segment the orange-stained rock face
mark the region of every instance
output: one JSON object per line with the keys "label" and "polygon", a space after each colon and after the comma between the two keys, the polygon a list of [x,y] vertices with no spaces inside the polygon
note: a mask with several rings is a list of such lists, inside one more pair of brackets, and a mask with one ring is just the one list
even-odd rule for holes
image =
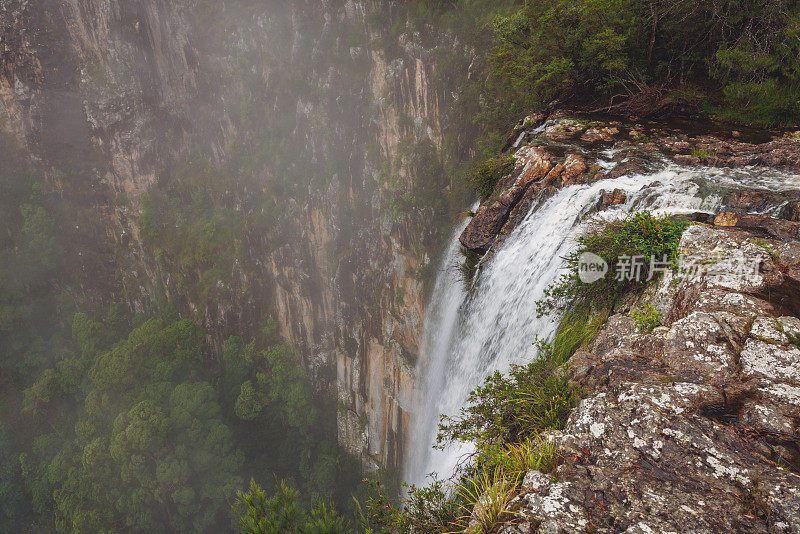
{"label": "orange-stained rock face", "polygon": [[[409,145],[427,143],[435,150],[441,145],[440,111],[454,96],[438,79],[435,54],[410,33],[398,37],[398,52],[390,56],[373,47],[349,45],[336,34],[346,26],[353,35],[363,31],[365,44],[382,38],[380,26],[369,23],[369,14],[386,6],[366,0],[340,4],[283,2],[244,14],[220,3],[220,15],[236,21],[222,39],[192,1],[67,0],[60,2],[0,0],[0,24],[4,44],[14,44],[14,55],[0,50],[0,124],[35,154],[58,168],[72,167],[91,180],[101,205],[103,231],[133,266],[126,282],[133,308],[145,312],[156,298],[156,280],[162,280],[166,294],[180,297],[174,277],[160,273],[152,252],[142,243],[139,229],[140,199],[157,184],[167,181],[176,164],[196,152],[222,162],[235,144],[250,152],[273,126],[247,123],[253,108],[270,111],[275,122],[289,124],[263,155],[254,187],[267,188],[292,165],[313,170],[290,179],[308,181],[285,195],[278,208],[281,227],[242,244],[255,264],[253,272],[237,267],[212,303],[185,297],[184,310],[202,323],[217,347],[231,332],[248,337],[273,316],[281,334],[297,348],[320,389],[333,389],[346,409],[339,412],[339,440],[371,466],[398,464],[413,391],[413,377],[424,313],[422,272],[432,256],[423,244],[428,214],[397,215],[385,206],[389,192],[379,178],[383,162],[403,162],[396,171],[402,188],[412,188],[411,159],[403,152]],[[70,145],[59,153],[54,140],[65,123],[78,126],[64,137]],[[284,149],[294,154],[289,162],[273,163],[273,151]],[[464,47],[445,34],[438,42],[466,55]],[[323,379],[329,366],[337,369],[332,383]]]}

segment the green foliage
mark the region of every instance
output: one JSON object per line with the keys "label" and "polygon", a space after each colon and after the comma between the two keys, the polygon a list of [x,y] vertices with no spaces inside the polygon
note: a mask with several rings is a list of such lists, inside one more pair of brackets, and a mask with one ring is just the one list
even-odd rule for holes
{"label": "green foliage", "polygon": [[484,383],[471,392],[467,400],[467,406],[455,417],[442,416],[436,441],[440,445],[449,441],[470,441],[485,445],[519,443],[548,429],[561,429],[565,425],[567,417],[582,395],[578,388],[570,384],[566,374],[557,368],[565,362],[556,359],[551,345],[539,341],[539,357],[533,362],[525,366],[513,365],[507,375],[496,372],[485,379]]}
{"label": "green foliage", "polygon": [[[579,238],[578,250],[567,258],[568,273],[562,276],[559,281],[547,290],[544,299],[538,303],[540,315],[557,308],[597,310],[606,310],[615,304],[625,291],[644,287],[647,282],[658,277],[660,273],[655,271],[651,272],[651,258],[660,263],[665,258],[675,266],[678,259],[678,243],[683,232],[690,223],[663,217],[657,217],[645,211],[630,216],[624,220],[599,225]],[[578,276],[578,264],[580,255],[585,252],[591,252],[603,258],[613,271],[620,264],[620,260],[636,257],[645,258],[639,268],[639,280],[628,280],[612,273],[593,283],[583,283]]]}
{"label": "green foliage", "polygon": [[500,526],[507,523],[514,517],[510,509],[511,502],[517,494],[517,479],[511,477],[500,469],[489,470],[484,468],[479,473],[457,485],[455,491],[462,501],[466,503],[469,512],[458,519],[459,530],[476,534],[491,534]]}
{"label": "green foliage", "polygon": [[236,474],[242,466],[243,456],[234,446],[230,428],[225,424],[215,390],[207,381],[185,381],[191,367],[200,361],[202,333],[190,320],[167,324],[152,319],[130,332],[126,340],[93,355],[78,397],[74,437],[65,441],[51,459],[40,457],[47,474],[46,482],[52,489],[56,529],[65,531],[142,530],[157,532],[175,530],[207,531],[227,522],[226,500],[242,482]]}
{"label": "green foliage", "polygon": [[742,121],[769,124],[796,123],[800,117],[800,38],[800,12],[795,4],[782,0],[764,3],[737,1],[688,3],[673,1],[645,4],[622,0],[583,0],[577,2],[535,0],[527,3],[512,15],[496,17],[492,25],[495,37],[489,92],[496,100],[498,107],[517,113],[539,108],[555,99],[599,98],[619,93],[633,94],[653,86],[680,87],[689,81],[702,88],[721,116]]}
{"label": "green foliage", "polygon": [[252,480],[248,492],[238,491],[235,507],[243,534],[344,534],[351,531],[346,525],[344,518],[328,505],[322,502],[315,504],[310,512],[306,512],[301,505],[299,492],[284,481],[280,482],[274,495],[269,498],[263,489]]}
{"label": "green foliage", "polygon": [[[268,480],[274,473],[293,478],[307,495],[323,495],[342,506],[358,483],[359,469],[335,444],[335,408],[332,401],[317,398],[295,352],[276,338],[272,324],[266,327],[257,341],[245,344],[237,337],[223,343],[222,369],[204,368],[205,334],[193,321],[148,319],[117,342],[106,326],[79,312],[72,322],[78,352],[48,369],[23,392],[21,409],[31,427],[41,428],[16,472],[12,458],[0,472],[0,492],[4,483],[24,484],[25,491],[8,489],[9,503],[22,499],[19,508],[24,510],[26,492],[40,521],[58,531],[220,531],[232,518],[228,503],[242,484],[245,474]],[[309,517],[310,532],[339,532],[324,529],[336,515],[329,507],[315,508]]]}
{"label": "green foliage", "polygon": [[438,534],[457,531],[460,517],[468,512],[468,503],[456,492],[448,491],[447,484],[433,477],[430,483],[424,487],[411,486],[399,507],[395,506],[392,499],[387,493],[385,487],[376,480],[372,482],[374,494],[367,503],[368,516],[363,518],[363,523],[373,525],[383,533],[415,532],[422,534]]}
{"label": "green foliage", "polygon": [[485,468],[502,470],[510,479],[521,480],[528,471],[535,470],[548,473],[554,469],[560,459],[560,454],[552,440],[541,436],[537,436],[533,438],[528,438],[520,443],[512,443],[501,445],[486,446],[481,449],[478,463]]}
{"label": "green foliage", "polygon": [[561,319],[552,343],[553,360],[561,362],[565,362],[580,348],[594,339],[607,318],[606,314],[601,312],[593,315],[590,309],[586,307],[576,307],[565,311]]}
{"label": "green foliage", "polygon": [[473,176],[473,183],[480,196],[481,200],[485,201],[491,196],[494,189],[500,179],[514,170],[516,159],[510,155],[502,155],[489,159],[479,164],[476,169]]}
{"label": "green foliage", "polygon": [[661,325],[661,320],[659,312],[651,305],[649,304],[632,311],[631,316],[639,329],[648,332],[652,332],[657,327]]}

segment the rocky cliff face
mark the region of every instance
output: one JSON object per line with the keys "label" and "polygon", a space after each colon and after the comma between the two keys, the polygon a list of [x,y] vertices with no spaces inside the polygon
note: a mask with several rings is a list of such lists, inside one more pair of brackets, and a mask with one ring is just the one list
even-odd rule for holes
{"label": "rocky cliff face", "polygon": [[769,230],[770,224],[797,230],[797,224],[763,217],[760,224],[738,229],[723,214],[713,225],[695,224],[686,231],[680,244],[682,252],[712,258],[740,256],[761,269],[743,276],[728,264],[715,265],[714,274],[682,279],[669,274],[640,301],[656,307],[665,323],[649,334],[638,329],[627,311],[612,316],[595,341],[573,357],[572,377],[586,385],[591,394],[574,410],[564,431],[552,436],[565,453],[566,462],[557,469],[556,480],[535,471],[526,476],[521,503],[523,516],[529,517],[539,532],[693,532],[797,532],[800,528],[800,454],[798,432],[800,408],[800,352],[795,344],[800,323],[796,316],[796,267],[799,243],[795,237]]}
{"label": "rocky cliff face", "polygon": [[[251,335],[270,314],[279,323],[280,333],[296,346],[323,389],[327,368],[335,367],[335,386],[340,400],[339,442],[371,465],[395,466],[400,462],[424,308],[422,273],[430,260],[425,243],[430,237],[419,222],[431,214],[424,206],[399,214],[390,201],[412,187],[414,158],[422,149],[434,154],[440,142],[439,110],[451,95],[433,82],[437,65],[412,31],[390,35],[370,17],[393,7],[389,2],[254,2],[78,0],[0,0],[0,123],[48,165],[53,186],[67,191],[77,183],[92,190],[109,244],[118,250],[127,275],[116,293],[125,295],[136,310],[148,310],[162,289],[205,325],[214,344],[232,333]],[[251,166],[266,194],[273,194],[277,177],[290,185],[280,193],[279,236],[266,236],[244,244],[257,267],[230,273],[231,283],[205,302],[182,294],[172,273],[162,271],[141,236],[138,221],[143,196],[165,179],[180,161],[197,152],[223,163],[237,146],[246,152],[258,142],[265,149]],[[445,35],[438,40],[456,47]]]}
{"label": "rocky cliff face", "polygon": [[[679,244],[683,266],[615,306],[600,333],[560,370],[586,393],[561,430],[548,434],[562,456],[561,464],[549,474],[529,470],[511,507],[515,514],[503,534],[586,532],[800,532],[800,304],[800,223],[796,222],[798,191],[786,187],[781,192],[733,187],[724,192],[712,179],[696,193],[711,199],[717,213],[695,213]],[[518,127],[508,145],[518,158],[514,172],[499,181],[493,196],[479,210],[460,238],[463,245],[481,253],[499,246],[527,211],[562,186],[635,173],[647,174],[675,163],[703,168],[726,167],[731,174],[742,165],[780,168],[789,187],[796,178],[800,140],[792,135],[762,143],[749,143],[716,134],[692,135],[668,128],[569,118],[559,114],[549,119],[534,116]],[[604,192],[596,206],[586,206],[580,217],[626,201],[624,191]],[[651,330],[636,321],[636,310],[651,309],[661,324]],[[612,165],[595,166],[596,150],[614,147]]]}

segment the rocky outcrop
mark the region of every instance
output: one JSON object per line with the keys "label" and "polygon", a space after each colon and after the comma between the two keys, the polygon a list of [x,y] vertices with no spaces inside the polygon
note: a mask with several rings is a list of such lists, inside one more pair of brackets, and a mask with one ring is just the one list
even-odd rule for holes
{"label": "rocky outcrop", "polygon": [[[800,252],[797,223],[728,213],[717,216],[716,225],[694,224],[685,231],[679,247],[684,258],[694,258],[653,285],[639,301],[617,310],[593,342],[581,350],[570,360],[569,375],[588,393],[571,415],[564,430],[552,434],[565,459],[552,476],[530,471],[523,482],[523,492],[517,503],[523,522],[503,532],[633,532],[800,532],[800,367],[798,297],[787,292],[788,287],[797,287]],[[650,305],[658,311],[662,325],[650,332],[639,329],[631,315],[632,307]]]}
{"label": "rocky outcrop", "polygon": [[627,198],[625,192],[618,188],[608,192],[603,190],[597,204],[594,209],[596,211],[600,211],[611,206],[623,204]]}
{"label": "rocky outcrop", "polygon": [[[517,160],[515,171],[499,181],[490,199],[479,207],[460,238],[461,244],[468,249],[483,254],[502,243],[504,239],[521,221],[535,203],[543,201],[557,189],[571,185],[644,172],[654,166],[663,166],[665,161],[688,165],[721,167],[765,166],[800,172],[800,136],[788,136],[761,143],[750,143],[709,134],[694,136],[660,127],[629,124],[590,117],[574,119],[567,111],[557,111],[549,116],[535,115],[527,118],[516,127],[506,144],[506,151],[512,151]],[[765,190],[737,190],[728,194],[722,203],[732,212],[781,212],[785,219],[798,219],[797,203],[800,191],[776,192]],[[619,191],[604,194],[594,211],[623,203],[626,198]],[[610,150],[613,154],[613,167],[602,166],[597,162]]]}

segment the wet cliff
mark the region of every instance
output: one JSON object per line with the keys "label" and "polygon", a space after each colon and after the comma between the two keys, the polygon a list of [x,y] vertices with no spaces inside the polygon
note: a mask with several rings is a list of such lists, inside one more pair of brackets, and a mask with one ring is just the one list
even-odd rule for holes
{"label": "wet cliff", "polygon": [[[423,290],[439,237],[432,224],[448,185],[440,168],[441,111],[453,98],[440,79],[432,51],[421,44],[420,35],[386,14],[403,13],[392,2],[257,2],[74,0],[1,0],[0,5],[0,122],[47,170],[48,182],[63,195],[77,196],[96,213],[95,225],[106,253],[85,258],[86,281],[77,298],[87,300],[121,296],[137,311],[147,311],[164,297],[178,303],[180,312],[199,319],[214,347],[227,335],[252,336],[270,317],[278,323],[280,333],[298,349],[319,390],[334,390],[339,400],[339,442],[370,465],[399,465],[424,311]],[[233,261],[224,272],[185,273],[142,233],[140,216],[153,192],[172,186],[188,164],[202,157],[205,165],[229,170],[216,192],[234,212],[244,216],[270,214],[267,224],[252,228],[237,245],[249,261]],[[444,33],[435,40],[469,66],[468,53]],[[98,288],[104,271],[123,273],[112,287]],[[186,276],[209,288],[203,292],[186,290]],[[268,199],[261,205],[251,206],[254,197]],[[192,198],[179,196],[175,209]]]}
{"label": "wet cliff", "polygon": [[[451,358],[446,393],[468,406],[484,393],[465,394],[487,371],[513,369],[513,364],[553,365],[552,371],[533,373],[508,386],[528,412],[488,412],[507,429],[530,417],[528,442],[500,442],[509,452],[496,462],[482,436],[491,435],[493,422],[483,426],[474,449],[453,447],[419,467],[417,477],[435,467],[453,469],[462,455],[475,450],[487,460],[477,468],[501,473],[477,491],[465,532],[540,533],[589,532],[799,532],[800,457],[798,420],[798,231],[797,213],[800,142],[795,133],[773,133],[746,141],[728,126],[703,124],[692,128],[557,113],[529,117],[511,134],[507,148],[516,159],[460,235],[460,244],[482,257],[470,294],[457,304],[466,317],[452,316],[467,327],[451,337],[453,347],[431,358]],[[546,303],[546,287],[556,287],[562,273],[582,282],[581,261],[563,262],[576,252],[607,252],[590,244],[631,223],[630,213],[647,210],[662,216],[657,225],[685,224],[675,239],[676,262],[641,285],[623,269],[632,256],[618,256],[604,265],[608,272],[585,280],[587,288],[607,275],[628,286],[612,300],[576,298],[552,317],[540,316],[536,302]],[[549,385],[554,378],[565,381],[562,392],[575,391],[579,394],[555,425],[544,420],[561,399]],[[522,345],[538,335],[553,342],[542,350]],[[580,313],[597,314],[596,324],[580,327]],[[552,355],[567,341],[572,344],[556,364]],[[525,460],[515,464],[515,447],[527,448]],[[624,247],[638,239],[627,234]],[[449,414],[462,409],[450,403]]]}

